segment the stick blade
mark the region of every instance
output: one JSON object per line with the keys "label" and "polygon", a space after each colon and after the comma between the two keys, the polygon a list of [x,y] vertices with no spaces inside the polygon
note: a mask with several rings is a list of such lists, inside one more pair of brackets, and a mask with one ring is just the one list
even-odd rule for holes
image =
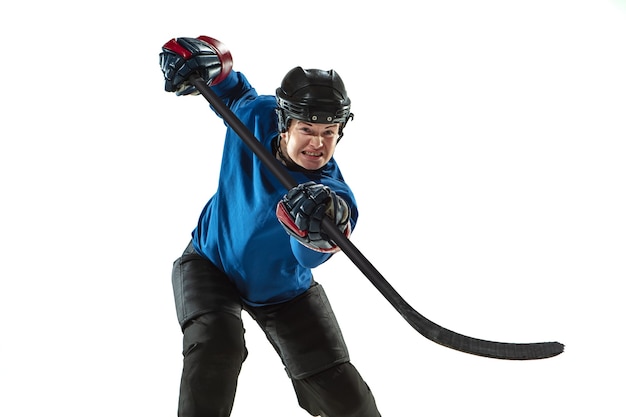
{"label": "stick blade", "polygon": [[550,358],[563,353],[564,349],[564,345],[558,342],[518,343],[510,343],[489,341],[466,336],[444,329],[445,331],[432,340],[442,345],[467,353],[490,358],[510,360],[534,360]]}
{"label": "stick blade", "polygon": [[556,356],[564,352],[564,344],[557,342],[519,343],[511,343],[490,341],[471,337],[460,334],[447,329],[429,320],[412,309],[404,311],[403,316],[407,322],[426,338],[443,346],[459,351],[475,355],[480,356],[498,359],[513,360],[531,360],[544,359]]}

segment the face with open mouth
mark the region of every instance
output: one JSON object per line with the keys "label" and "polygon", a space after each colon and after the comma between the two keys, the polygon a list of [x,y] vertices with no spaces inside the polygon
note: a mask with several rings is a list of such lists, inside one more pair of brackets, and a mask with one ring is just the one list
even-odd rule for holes
{"label": "face with open mouth", "polygon": [[288,131],[281,134],[281,141],[280,145],[283,153],[296,164],[308,170],[315,170],[321,168],[328,163],[334,153],[339,135],[339,124],[328,124],[312,123],[296,120],[291,121]]}

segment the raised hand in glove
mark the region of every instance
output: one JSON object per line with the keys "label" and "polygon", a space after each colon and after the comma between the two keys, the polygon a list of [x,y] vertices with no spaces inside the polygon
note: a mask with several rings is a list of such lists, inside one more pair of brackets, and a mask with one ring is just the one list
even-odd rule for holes
{"label": "raised hand in glove", "polygon": [[198,94],[196,88],[188,82],[190,75],[195,73],[203,77],[208,85],[215,85],[222,81],[228,75],[232,68],[232,57],[229,50],[218,40],[205,36],[200,36],[196,38],[183,37],[169,40],[163,47],[160,56],[160,66],[165,78],[165,91],[174,92],[178,95]]}
{"label": "raised hand in glove", "polygon": [[328,187],[311,181],[306,183],[300,184],[290,190],[277,205],[276,213],[277,217],[287,232],[305,246],[318,252],[333,253],[339,251],[338,246],[323,232],[321,224],[323,216],[329,216],[335,223],[341,232],[348,237],[351,231],[350,222],[350,209],[346,202]]}

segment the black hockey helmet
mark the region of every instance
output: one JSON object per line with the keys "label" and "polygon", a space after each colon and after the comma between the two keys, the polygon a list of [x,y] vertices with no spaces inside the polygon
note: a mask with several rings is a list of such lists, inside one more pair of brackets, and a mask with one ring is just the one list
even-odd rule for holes
{"label": "black hockey helmet", "polygon": [[351,103],[342,80],[334,70],[304,69],[300,67],[295,67],[286,74],[282,81],[281,85],[276,91],[278,121],[280,132],[285,132],[288,128],[290,118],[315,123],[340,123],[339,133],[341,138],[342,132],[349,119],[353,118],[350,108]]}

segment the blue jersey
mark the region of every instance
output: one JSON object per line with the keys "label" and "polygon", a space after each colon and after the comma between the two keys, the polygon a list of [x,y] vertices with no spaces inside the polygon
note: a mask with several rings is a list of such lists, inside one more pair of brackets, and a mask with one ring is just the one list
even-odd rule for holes
{"label": "blue jersey", "polygon": [[[312,280],[312,269],[329,259],[330,255],[308,249],[286,233],[275,214],[276,206],[287,191],[231,128],[227,127],[217,191],[207,203],[192,234],[193,245],[196,251],[210,260],[230,278],[246,303],[256,306],[273,304],[290,300],[308,289]],[[234,71],[213,89],[265,147],[272,153],[272,143],[279,135],[275,110],[277,106],[275,96],[257,94],[243,74]],[[354,196],[344,179],[335,161],[332,157],[326,166],[316,171],[290,170],[290,174],[299,183],[313,181],[327,185],[351,206],[351,225],[354,230],[358,214]]]}

